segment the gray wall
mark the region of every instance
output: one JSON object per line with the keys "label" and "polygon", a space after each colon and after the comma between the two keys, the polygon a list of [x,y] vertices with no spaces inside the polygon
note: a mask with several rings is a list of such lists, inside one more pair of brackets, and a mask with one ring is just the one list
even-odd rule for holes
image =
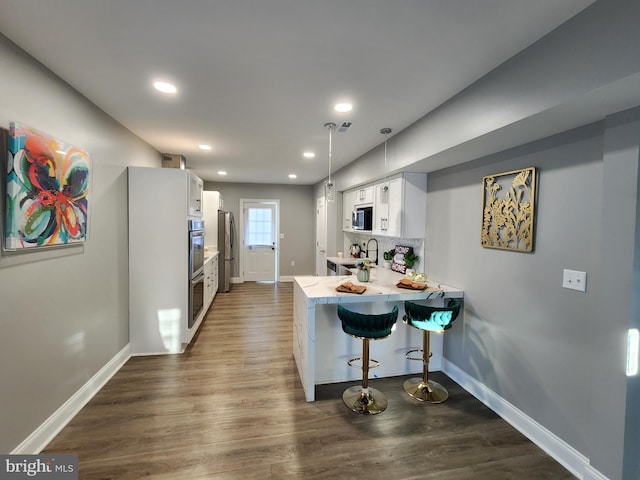
{"label": "gray wall", "polygon": [[[607,121],[455,167],[430,174],[428,185],[427,265],[430,275],[465,290],[465,316],[445,336],[446,358],[590,459],[592,465],[611,478],[621,478],[625,409],[624,340],[629,319],[634,230],[636,188],[638,152],[613,160],[604,149],[604,145],[621,147],[627,140],[615,139]],[[480,248],[482,176],[529,166],[539,167],[539,181],[535,252],[530,255]],[[588,272],[587,293],[581,293],[561,288],[563,267]],[[625,125],[635,133],[635,149],[640,130],[638,121]]]}
{"label": "gray wall", "polygon": [[[222,194],[224,202],[224,209],[233,213],[238,222],[242,217],[239,211],[241,199],[256,199],[279,200],[280,208],[280,233],[285,237],[280,239],[279,262],[278,266],[279,276],[312,275],[315,271],[315,262],[312,248],[315,243],[315,201],[313,197],[313,190],[312,186],[286,185],[272,185],[229,183],[223,183],[206,181],[204,190],[218,191]],[[232,276],[239,276],[239,262],[237,258],[232,269]],[[291,261],[295,261],[295,266],[291,266]]]}
{"label": "gray wall", "polygon": [[[636,408],[640,403],[640,375],[627,377],[627,393],[626,404],[631,407],[626,409],[625,424],[630,428],[625,428],[623,473],[625,478],[634,479],[640,478],[640,458],[637,454],[640,450],[640,408]],[[636,202],[634,258],[632,280],[632,297],[629,312],[629,328],[640,329],[640,196],[636,195]],[[636,192],[640,192],[640,175],[637,176]]]}
{"label": "gray wall", "polygon": [[126,166],[131,165],[161,166],[159,154],[91,104],[0,34],[0,63],[3,67],[0,79],[0,126],[8,129],[10,121],[18,121],[83,148],[91,154],[93,174],[90,196],[90,237],[84,246],[65,251],[32,253],[0,258],[0,366],[0,452],[9,453],[50,416],[128,343],[128,288],[127,199]]}

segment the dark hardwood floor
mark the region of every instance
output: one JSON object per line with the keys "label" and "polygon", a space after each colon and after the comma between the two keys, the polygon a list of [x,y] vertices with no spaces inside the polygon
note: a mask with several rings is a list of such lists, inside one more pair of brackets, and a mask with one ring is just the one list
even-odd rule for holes
{"label": "dark hardwood floor", "polygon": [[450,390],[450,400],[440,405],[421,404],[405,394],[401,386],[406,377],[370,380],[370,385],[386,393],[390,407],[378,416],[361,416],[344,407],[340,395],[346,384],[317,386],[317,402],[306,403],[292,355],[292,284],[234,284],[230,293],[217,295],[195,341],[183,355],[132,357],[51,443],[44,452],[78,453],[80,479],[279,479],[572,479],[573,475],[439,371],[432,376]]}

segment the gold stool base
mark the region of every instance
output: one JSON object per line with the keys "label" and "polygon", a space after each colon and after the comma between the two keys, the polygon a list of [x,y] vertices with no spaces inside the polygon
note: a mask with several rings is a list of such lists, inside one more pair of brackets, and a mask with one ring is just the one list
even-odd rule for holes
{"label": "gold stool base", "polygon": [[382,412],[388,407],[388,402],[385,396],[379,390],[369,387],[367,392],[365,393],[360,385],[356,385],[345,390],[342,396],[344,402],[346,406],[356,413],[367,414],[377,414]]}
{"label": "gold stool base", "polygon": [[404,382],[403,386],[405,391],[410,395],[418,400],[431,403],[443,403],[449,396],[448,392],[445,387],[429,379],[426,385],[421,378],[410,378]]}

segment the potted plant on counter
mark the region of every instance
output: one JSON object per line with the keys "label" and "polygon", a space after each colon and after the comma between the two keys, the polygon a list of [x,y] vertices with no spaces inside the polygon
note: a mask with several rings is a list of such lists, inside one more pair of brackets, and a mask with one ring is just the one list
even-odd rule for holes
{"label": "potted plant on counter", "polygon": [[395,249],[390,249],[392,250],[386,251],[383,254],[383,260],[384,258],[383,264],[383,268],[390,269],[391,267],[391,262],[393,259],[395,253]]}
{"label": "potted plant on counter", "polygon": [[414,273],[414,268],[415,264],[419,261],[420,257],[412,252],[412,251],[405,253],[403,259],[407,269],[406,270],[406,274],[410,274]]}

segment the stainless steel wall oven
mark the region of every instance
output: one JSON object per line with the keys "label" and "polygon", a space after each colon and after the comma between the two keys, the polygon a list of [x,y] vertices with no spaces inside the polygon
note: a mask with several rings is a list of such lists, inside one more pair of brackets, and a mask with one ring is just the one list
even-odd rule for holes
{"label": "stainless steel wall oven", "polygon": [[204,221],[200,220],[189,220],[189,250],[188,254],[189,274],[189,302],[188,325],[191,329],[204,307]]}
{"label": "stainless steel wall oven", "polygon": [[204,272],[201,272],[197,277],[191,280],[189,291],[189,319],[188,327],[192,328],[204,307]]}
{"label": "stainless steel wall oven", "polygon": [[189,220],[189,261],[190,277],[193,278],[203,270],[204,262],[204,243],[205,239],[204,234],[204,220]]}

